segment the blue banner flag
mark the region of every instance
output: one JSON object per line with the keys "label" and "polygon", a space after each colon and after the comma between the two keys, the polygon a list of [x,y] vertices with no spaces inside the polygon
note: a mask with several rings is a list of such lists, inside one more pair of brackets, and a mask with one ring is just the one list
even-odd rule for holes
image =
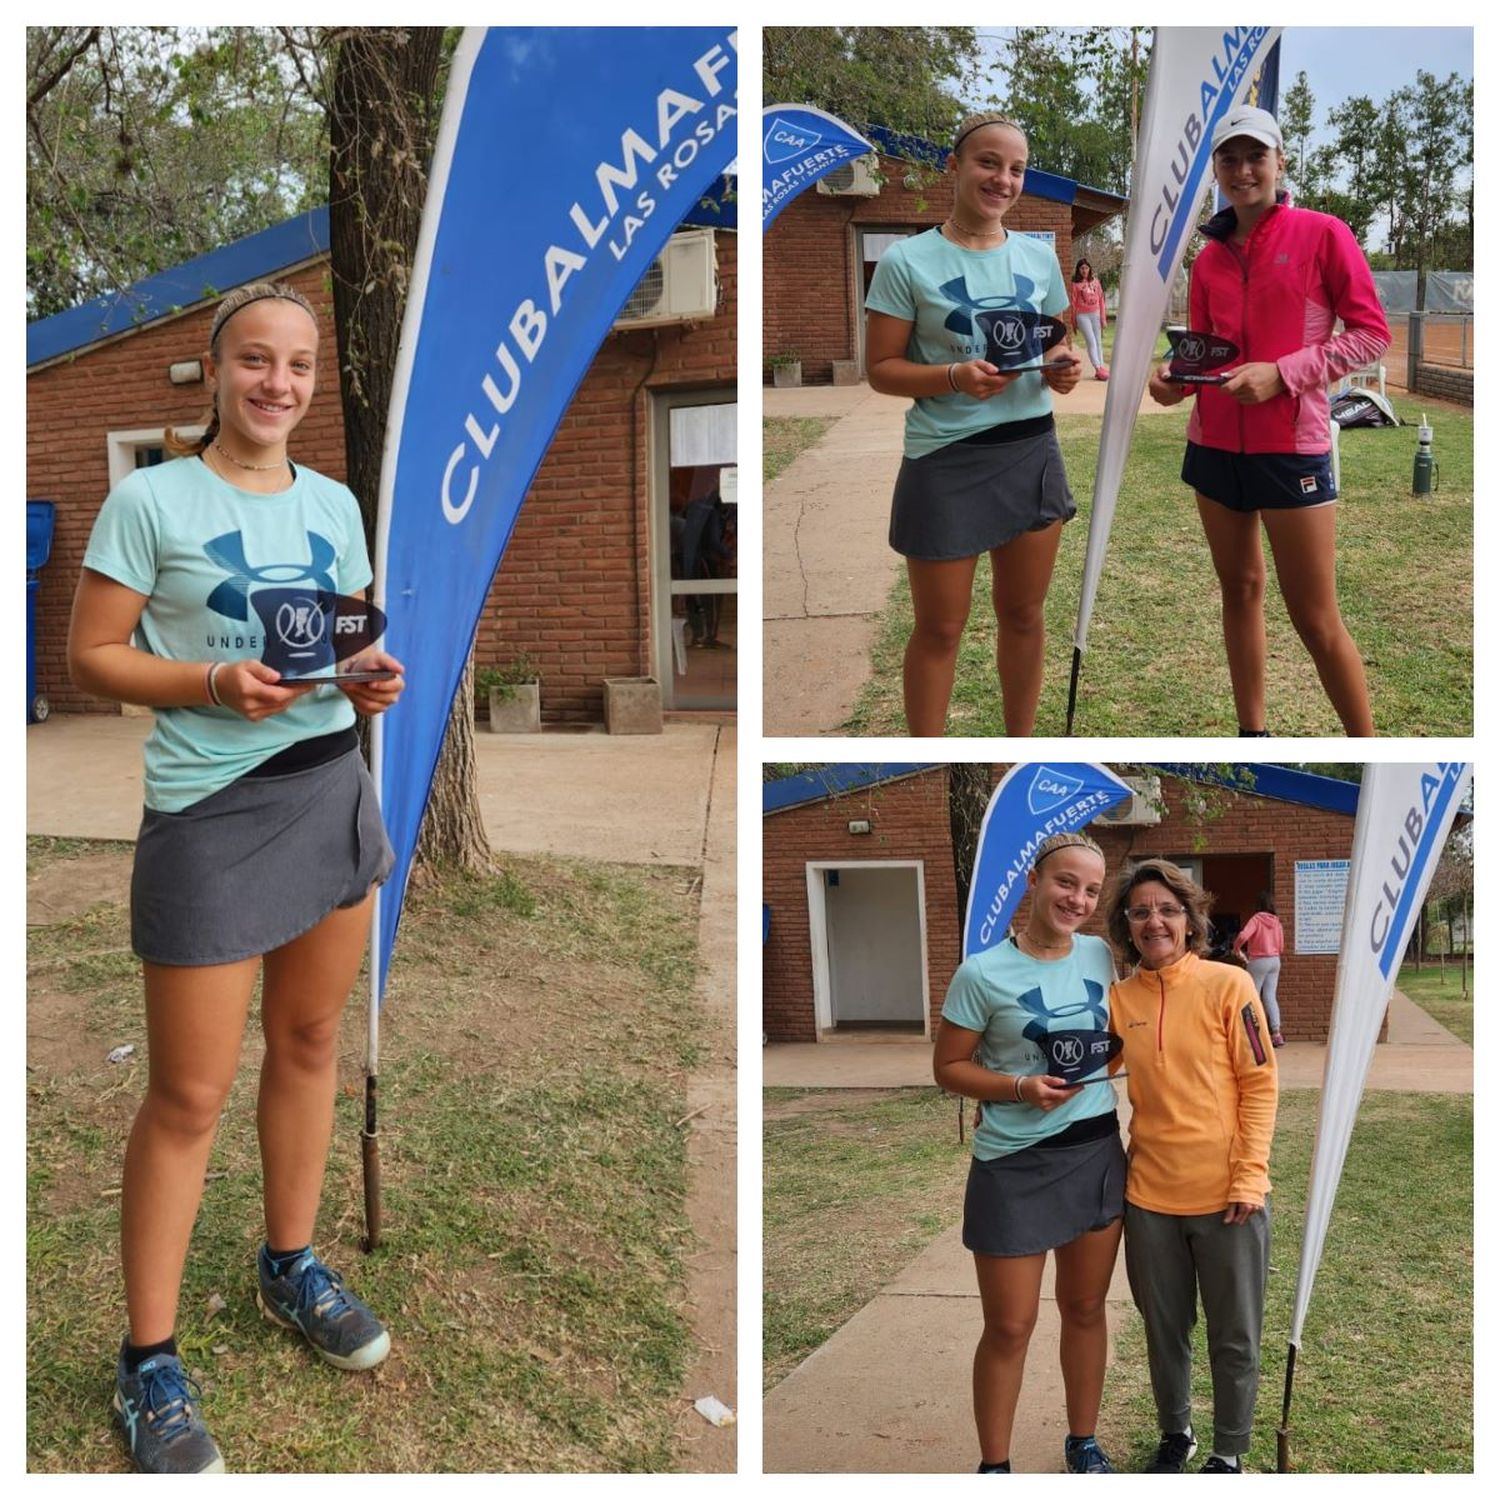
{"label": "blue banner flag", "polygon": [[384,454],[376,551],[377,598],[387,616],[386,647],[406,667],[407,689],[395,712],[375,719],[374,771],[397,864],[378,901],[372,973],[376,995],[382,994],[411,861],[453,699],[485,600],[528,487],[576,390],[622,307],[677,227],[719,183],[736,153],[737,36],[733,27],[579,29],[468,28],[453,59],[402,332]]}
{"label": "blue banner flag", "polygon": [[763,230],[769,226],[786,205],[818,179],[842,163],[873,152],[875,148],[843,121],[811,105],[768,105],[763,112]]}
{"label": "blue banner flag", "polygon": [[1091,763],[1029,764],[1015,765],[994,791],[981,826],[965,919],[963,953],[965,959],[1002,941],[1026,889],[1026,878],[1041,842],[1055,834],[1079,830],[1134,793],[1128,784],[1101,765]]}

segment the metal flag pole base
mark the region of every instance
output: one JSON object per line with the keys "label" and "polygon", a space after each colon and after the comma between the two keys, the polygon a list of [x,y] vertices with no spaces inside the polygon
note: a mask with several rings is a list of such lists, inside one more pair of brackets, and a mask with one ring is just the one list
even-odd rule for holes
{"label": "metal flag pole base", "polygon": [[366,1079],[365,1120],[361,1135],[364,1187],[365,1236],[363,1247],[366,1254],[379,1248],[381,1229],[381,1204],[379,1142],[377,1123],[377,1078],[372,1073]]}
{"label": "metal flag pole base", "polygon": [[1295,1344],[1289,1344],[1284,1389],[1282,1420],[1277,1429],[1277,1473],[1290,1473],[1290,1455],[1289,1414],[1297,1348]]}
{"label": "metal flag pole base", "polygon": [[1065,736],[1072,737],[1078,684],[1081,670],[1082,650],[1075,645],[1073,655],[1066,718]]}

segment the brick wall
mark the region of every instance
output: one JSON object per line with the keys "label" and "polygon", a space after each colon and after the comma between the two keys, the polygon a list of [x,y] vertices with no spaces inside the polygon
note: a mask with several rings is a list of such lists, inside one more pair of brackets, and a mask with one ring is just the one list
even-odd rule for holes
{"label": "brick wall", "polygon": [[[722,386],[732,400],[735,376],[736,235],[720,233],[715,245],[723,294],[717,315],[701,323],[610,335],[591,366],[536,477],[482,616],[477,653],[479,664],[499,664],[527,651],[541,663],[543,714],[548,721],[593,721],[602,717],[602,678],[656,672],[651,635],[647,435],[650,391]],[[173,387],[166,376],[169,364],[198,357],[206,346],[212,306],[129,333],[30,375],[27,389],[28,496],[57,502],[54,548],[38,592],[38,687],[59,711],[117,712],[117,706],[80,694],[66,678],[65,643],[72,594],[93,520],[109,486],[105,433],[200,421],[208,407],[203,386]],[[316,396],[293,441],[293,456],[339,480],[346,474],[329,276],[325,259],[286,277],[313,302],[323,327]]]}
{"label": "brick wall", "polygon": [[1427,395],[1473,407],[1473,371],[1450,366],[1434,365],[1422,363],[1416,366],[1416,380],[1410,395]]}
{"label": "brick wall", "polygon": [[[816,1041],[805,869],[809,859],[922,858],[926,863],[929,986],[934,1027],[960,951],[960,916],[952,877],[945,770],[935,770],[898,782],[774,814],[764,819],[764,899],[773,906],[772,935],[764,954],[764,1025],[771,1041]],[[1213,793],[1212,814],[1200,818],[1188,810],[1189,787],[1170,777],[1161,778],[1166,809],[1160,825],[1088,828],[1104,849],[1111,878],[1128,858],[1271,854],[1275,900],[1288,937],[1278,992],[1285,1034],[1290,1040],[1326,1042],[1338,956],[1295,954],[1295,861],[1350,857],[1354,819],[1310,807],[1225,791]],[[875,826],[872,836],[849,836],[845,824],[853,817],[870,817]],[[1104,903],[1084,930],[1105,937]],[[1024,900],[1016,919],[1023,926],[1029,913]],[[996,782],[1010,768],[996,766]]]}
{"label": "brick wall", "polygon": [[[832,196],[808,188],[781,213],[764,240],[763,355],[787,352],[801,355],[804,384],[829,383],[833,361],[858,358],[857,321],[863,318],[862,268],[858,260],[857,229],[886,230],[921,229],[940,224],[952,211],[953,193],[947,176],[913,190],[903,184],[908,165],[882,156],[883,187],[876,197]],[[1053,231],[1059,263],[1070,276],[1072,267],[1071,215],[1068,206],[1024,194],[1005,218],[1006,227],[1019,231]]]}
{"label": "brick wall", "polygon": [[[772,1041],[817,1041],[806,867],[808,861],[921,860],[926,904],[927,967],[931,1025],[934,1029],[959,953],[959,923],[947,810],[947,771],[939,769],[775,813],[764,818],[763,899],[772,906],[771,934],[763,949],[763,1025]],[[850,819],[868,819],[873,827],[869,835],[852,835],[846,830]]]}

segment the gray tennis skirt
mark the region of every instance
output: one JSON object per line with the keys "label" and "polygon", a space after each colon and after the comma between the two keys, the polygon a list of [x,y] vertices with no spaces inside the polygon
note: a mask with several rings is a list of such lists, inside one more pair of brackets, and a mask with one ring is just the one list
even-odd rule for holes
{"label": "gray tennis skirt", "polygon": [[973,1159],[965,1194],[963,1244],[973,1253],[1000,1256],[1034,1255],[1070,1242],[1083,1234],[1103,1228],[1123,1215],[1126,1160],[1118,1132],[1100,1139],[1069,1146],[1033,1146],[1016,1153],[986,1161]]}
{"label": "gray tennis skirt", "polygon": [[163,965],[196,966],[230,963],[271,952],[311,929],[334,909],[355,905],[390,873],[393,862],[374,787],[358,748],[335,760],[280,776],[241,778],[179,813],[146,809],[138,838],[131,893],[132,947],[142,960]]}
{"label": "gray tennis skirt", "polygon": [[890,546],[903,556],[932,562],[979,556],[1024,534],[1070,519],[1077,513],[1054,429],[1005,443],[954,442],[918,458],[903,458],[894,490],[889,536]]}

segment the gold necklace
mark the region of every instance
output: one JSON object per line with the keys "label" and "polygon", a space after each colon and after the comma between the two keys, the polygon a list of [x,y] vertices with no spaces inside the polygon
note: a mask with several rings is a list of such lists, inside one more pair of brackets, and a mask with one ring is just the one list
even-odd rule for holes
{"label": "gold necklace", "polygon": [[[1067,952],[1072,950],[1072,938],[1063,944],[1053,945],[1041,944],[1030,937],[1029,933],[1024,932],[1017,935],[1017,944],[1020,948],[1020,940],[1024,938],[1027,947],[1021,947],[1021,951],[1028,956],[1051,952]],[[1036,952],[1028,952],[1028,947]]]}
{"label": "gold necklace", "polygon": [[1003,225],[995,231],[987,231],[969,228],[961,224],[955,217],[950,215],[946,222],[949,227],[962,234],[972,238],[989,239],[1006,236],[1007,232]]}
{"label": "gold necklace", "polygon": [[222,458],[240,469],[252,472],[267,472],[282,468],[288,464],[288,460],[285,456],[279,461],[269,464],[254,464],[245,462],[236,458],[225,449],[217,439],[212,444],[213,450]]}

